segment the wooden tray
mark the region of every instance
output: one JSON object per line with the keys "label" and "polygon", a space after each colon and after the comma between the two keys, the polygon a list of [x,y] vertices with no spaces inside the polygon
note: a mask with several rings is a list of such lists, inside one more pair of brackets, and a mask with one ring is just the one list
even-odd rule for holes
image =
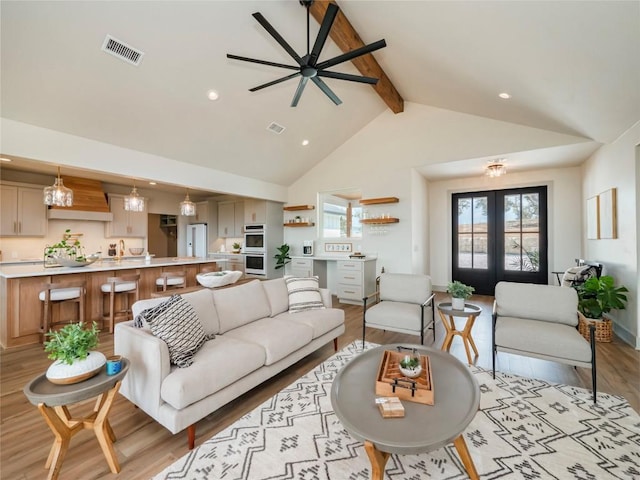
{"label": "wooden tray", "polygon": [[406,353],[394,351],[385,350],[382,357],[376,380],[375,393],[381,396],[394,396],[403,400],[430,405],[434,405],[434,395],[432,374],[429,357],[425,355],[421,354],[422,372],[417,378],[411,379],[405,376],[400,372],[399,365],[400,361],[405,357]]}

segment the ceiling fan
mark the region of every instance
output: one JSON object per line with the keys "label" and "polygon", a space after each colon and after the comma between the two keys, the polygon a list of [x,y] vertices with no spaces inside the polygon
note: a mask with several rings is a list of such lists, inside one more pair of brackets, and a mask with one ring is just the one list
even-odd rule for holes
{"label": "ceiling fan", "polygon": [[319,62],[320,55],[331,29],[339,9],[335,3],[329,4],[312,49],[310,51],[309,18],[309,8],[314,0],[298,0],[307,10],[307,54],[301,57],[293,49],[263,16],[258,12],[251,14],[262,26],[283,48],[296,62],[295,66],[229,54],[227,54],[227,58],[293,70],[297,72],[249,89],[252,92],[301,76],[291,104],[292,107],[296,107],[309,80],[316,84],[336,105],[343,103],[320,77],[331,78],[375,85],[379,79],[370,77],[354,75],[326,70],[329,68],[363,55],[385,47],[386,43],[384,39],[361,47],[327,60]]}

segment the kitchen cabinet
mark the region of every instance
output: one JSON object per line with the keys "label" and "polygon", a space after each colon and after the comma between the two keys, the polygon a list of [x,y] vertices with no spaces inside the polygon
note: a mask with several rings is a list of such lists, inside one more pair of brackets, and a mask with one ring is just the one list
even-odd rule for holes
{"label": "kitchen cabinet", "polygon": [[238,271],[245,272],[244,259],[244,255],[240,254],[217,254],[212,257],[215,259],[222,259],[226,262],[220,264],[222,270]]}
{"label": "kitchen cabinet", "polygon": [[287,275],[291,275],[297,277],[309,277],[313,276],[313,259],[309,258],[292,258],[290,262],[285,266],[285,271]]}
{"label": "kitchen cabinet", "polygon": [[265,224],[267,221],[267,202],[263,200],[245,199],[244,204],[244,224]]}
{"label": "kitchen cabinet", "polygon": [[363,298],[375,292],[376,262],[374,258],[370,260],[337,260],[337,295],[341,303],[345,303],[361,305]]}
{"label": "kitchen cabinet", "polygon": [[124,211],[124,195],[109,194],[109,204],[110,210],[113,215],[113,221],[105,223],[105,237],[109,238],[114,237],[118,238],[125,237],[147,237],[148,231],[148,216],[146,211],[140,212]]}
{"label": "kitchen cabinet", "polygon": [[0,188],[0,236],[28,236],[45,237],[47,229],[46,207],[43,202],[42,192],[42,188],[33,188],[2,184]]}
{"label": "kitchen cabinet", "polygon": [[218,236],[225,238],[230,237],[239,238],[243,236],[244,220],[244,202],[218,202]]}
{"label": "kitchen cabinet", "polygon": [[192,223],[209,223],[209,205],[208,201],[196,202],[196,212],[195,219]]}

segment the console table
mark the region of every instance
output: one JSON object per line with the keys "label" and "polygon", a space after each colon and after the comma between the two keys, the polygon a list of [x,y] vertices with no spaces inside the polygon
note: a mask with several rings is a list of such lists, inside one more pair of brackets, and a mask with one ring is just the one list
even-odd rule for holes
{"label": "console table", "polygon": [[[98,375],[86,380],[72,385],[58,385],[50,382],[44,374],[37,377],[24,387],[24,393],[31,403],[37,406],[54,435],[55,439],[45,464],[45,468],[49,468],[48,480],[53,480],[57,479],[71,439],[75,434],[84,429],[93,430],[112,473],[119,473],[120,467],[112,444],[117,439],[108,421],[108,415],[114,399],[127,372],[130,364],[128,360],[123,358],[121,371],[117,374],[108,376],[104,367]],[[94,397],[98,397],[92,413],[86,417],[80,418],[73,418],[68,409],[69,405],[89,399]]]}

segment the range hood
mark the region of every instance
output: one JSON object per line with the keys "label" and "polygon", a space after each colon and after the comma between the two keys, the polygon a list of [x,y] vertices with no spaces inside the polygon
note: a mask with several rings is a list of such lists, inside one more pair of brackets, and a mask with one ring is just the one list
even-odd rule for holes
{"label": "range hood", "polygon": [[110,211],[106,195],[103,190],[102,183],[98,180],[93,180],[76,177],[64,176],[62,178],[65,185],[73,191],[73,206],[69,207],[63,207],[51,206],[48,210],[48,219],[54,219],[96,221],[113,221],[113,215]]}

